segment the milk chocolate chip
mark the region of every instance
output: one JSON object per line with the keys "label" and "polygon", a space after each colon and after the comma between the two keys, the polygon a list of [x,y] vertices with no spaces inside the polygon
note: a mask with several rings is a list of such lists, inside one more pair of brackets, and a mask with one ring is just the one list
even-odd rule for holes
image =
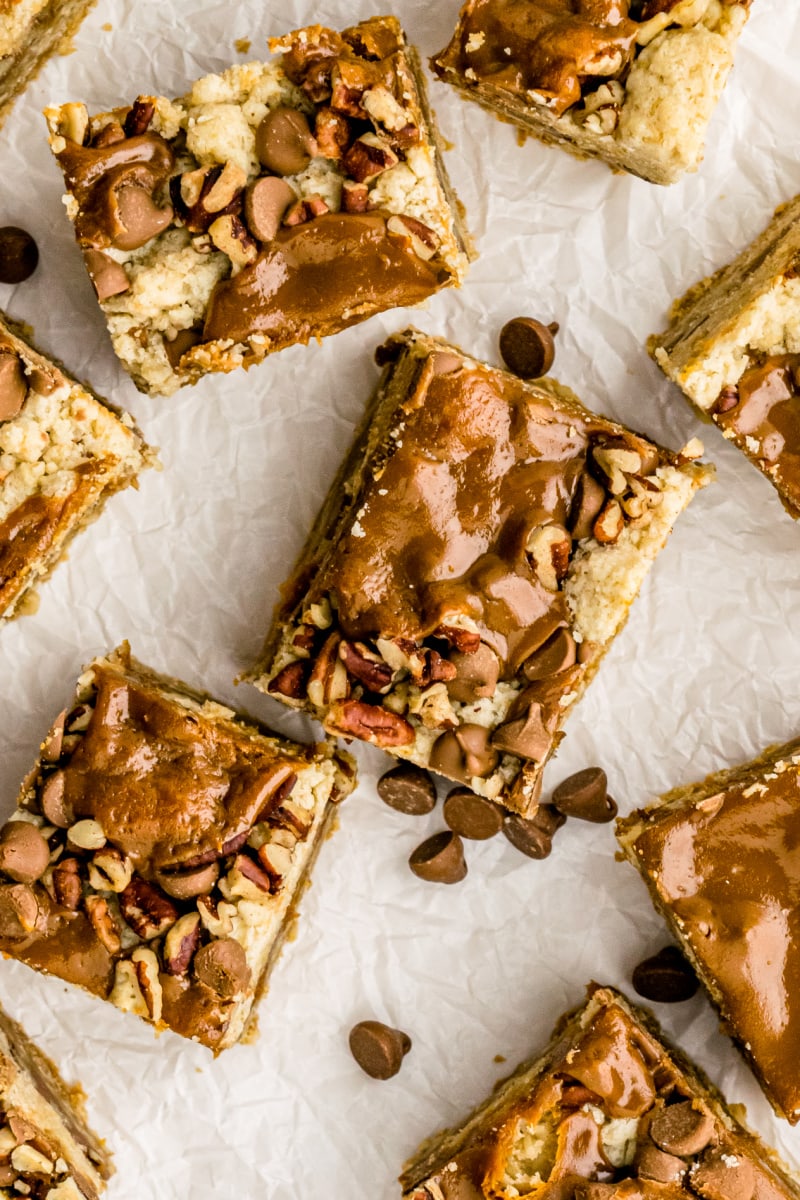
{"label": "milk chocolate chip", "polygon": [[551,805],[541,804],[532,818],[524,818],[515,814],[506,817],[503,824],[503,833],[516,849],[527,856],[536,859],[546,858],[552,851],[552,836],[565,823],[566,818]]}
{"label": "milk chocolate chip", "polygon": [[519,317],[509,321],[501,330],[499,344],[502,357],[509,370],[523,379],[535,379],[547,374],[553,364],[555,353],[554,335],[558,332],[558,325],[554,323],[546,325],[532,318]]}
{"label": "milk chocolate chip", "polygon": [[56,763],[60,757],[62,750],[66,717],[66,708],[58,715],[41,745],[40,755],[43,762]]}
{"label": "milk chocolate chip", "polygon": [[468,872],[461,839],[455,832],[443,831],[427,839],[414,850],[409,859],[409,866],[414,874],[427,881],[448,884],[453,884],[462,880]]}
{"label": "milk chocolate chip", "polygon": [[526,660],[523,667],[523,672],[527,680],[534,681],[550,677],[574,665],[577,657],[576,644],[570,632],[563,628],[557,631],[543,646]]}
{"label": "milk chocolate chip", "polygon": [[173,370],[177,370],[184,354],[202,341],[202,331],[190,328],[178,331],[173,338],[164,338],[164,349],[168,360]]}
{"label": "milk chocolate chip", "polygon": [[174,213],[172,207],[168,205],[163,208],[158,207],[150,191],[146,188],[134,182],[129,182],[123,178],[122,182],[112,190],[112,214],[115,201],[116,209],[115,217],[119,227],[113,239],[113,244],[116,248],[127,251],[137,249],[166,229],[172,221]]}
{"label": "milk chocolate chip", "polygon": [[278,231],[287,208],[297,199],[296,194],[289,184],[283,179],[275,176],[265,176],[256,180],[248,186],[245,196],[245,220],[250,233],[261,242],[267,242],[274,239]]}
{"label": "milk chocolate chip", "polygon": [[481,643],[473,653],[452,652],[449,656],[449,661],[456,669],[456,677],[447,683],[447,689],[450,699],[458,702],[471,703],[480,698],[491,698],[495,693],[500,671],[499,659],[493,650],[485,643]]}
{"label": "milk chocolate chip", "polygon": [[650,1137],[660,1149],[669,1154],[686,1157],[698,1154],[707,1147],[715,1131],[715,1122],[710,1114],[693,1106],[693,1101],[687,1100],[664,1107],[653,1115],[649,1128]]}
{"label": "milk chocolate chip", "polygon": [[10,347],[0,345],[0,421],[10,420],[17,416],[21,410],[26,399],[28,388],[20,358]]}
{"label": "milk chocolate chip", "polygon": [[31,886],[21,883],[0,885],[0,938],[19,941],[27,938],[46,917],[48,909],[44,906],[47,902],[46,894],[42,892],[41,901]]}
{"label": "milk chocolate chip", "polygon": [[553,740],[553,733],[545,718],[543,706],[536,701],[532,701],[522,715],[505,722],[497,728],[492,737],[492,745],[498,750],[542,763],[546,757]]}
{"label": "milk chocolate chip", "polygon": [[633,986],[639,995],[656,1002],[667,1003],[681,1002],[690,998],[697,992],[699,984],[694,969],[677,947],[670,945],[665,947],[655,955],[640,962],[634,969],[632,977]]}
{"label": "milk chocolate chip", "polygon": [[352,1055],[358,1064],[367,1075],[375,1079],[386,1080],[396,1075],[399,1071],[405,1056],[411,1048],[411,1039],[402,1031],[373,1020],[359,1022],[349,1033],[349,1044]]}
{"label": "milk chocolate chip", "polygon": [[598,481],[588,472],[584,472],[579,479],[575,491],[570,516],[570,530],[574,539],[579,540],[591,536],[595,522],[607,499],[606,491]]}
{"label": "milk chocolate chip", "polygon": [[31,235],[19,227],[9,226],[0,228],[0,283],[15,284],[25,281],[33,274],[38,263],[39,255],[36,243]]}
{"label": "milk chocolate chip", "polygon": [[209,943],[198,951],[194,959],[194,972],[197,978],[223,999],[230,999],[245,988],[249,981],[250,973],[244,949],[239,942],[231,938],[220,938]]}
{"label": "milk chocolate chip", "polygon": [[311,133],[308,121],[303,113],[290,107],[280,106],[268,112],[261,122],[256,132],[256,153],[262,165],[279,176],[293,175],[303,171],[317,151],[316,143]]}
{"label": "milk chocolate chip", "polygon": [[450,792],[444,802],[443,811],[445,822],[452,831],[465,838],[473,840],[486,840],[496,835],[501,830],[503,823],[503,814],[501,809],[492,801],[464,788],[456,788]]}
{"label": "milk chocolate chip", "polygon": [[707,1153],[701,1162],[690,1171],[690,1183],[692,1190],[709,1200],[751,1200],[755,1189],[755,1171],[751,1162],[740,1152],[735,1154],[720,1148]]}
{"label": "milk chocolate chip", "polygon": [[50,850],[47,842],[36,826],[27,821],[11,821],[0,832],[0,870],[13,880],[22,883],[34,883],[42,876],[50,862]]}
{"label": "milk chocolate chip", "polygon": [[681,1182],[686,1170],[686,1163],[680,1158],[664,1152],[651,1143],[644,1143],[638,1149],[635,1162],[637,1173],[641,1178],[664,1184]]}
{"label": "milk chocolate chip", "polygon": [[65,796],[65,777],[64,772],[59,770],[49,776],[42,787],[39,800],[42,812],[49,822],[60,828],[68,828],[73,822],[73,815],[66,803]]}
{"label": "milk chocolate chip", "polygon": [[385,773],[378,781],[377,786],[378,795],[389,806],[397,811],[409,815],[424,815],[432,811],[436,802],[436,793],[435,786],[429,774],[421,768],[411,764],[402,764]]}
{"label": "milk chocolate chip", "polygon": [[433,770],[466,783],[474,776],[483,777],[491,774],[498,761],[498,754],[489,744],[490,731],[486,727],[474,724],[466,723],[454,731],[448,731],[440,735],[434,744],[431,752],[430,765]]}
{"label": "milk chocolate chip", "polygon": [[123,266],[104,252],[87,248],[83,253],[85,265],[98,299],[101,301],[125,292],[130,289],[130,283]]}
{"label": "milk chocolate chip", "polygon": [[552,801],[555,807],[566,816],[574,817],[596,823],[606,823],[613,819],[617,811],[617,806],[607,793],[607,779],[605,771],[597,766],[583,770],[569,777],[557,786],[553,794]]}

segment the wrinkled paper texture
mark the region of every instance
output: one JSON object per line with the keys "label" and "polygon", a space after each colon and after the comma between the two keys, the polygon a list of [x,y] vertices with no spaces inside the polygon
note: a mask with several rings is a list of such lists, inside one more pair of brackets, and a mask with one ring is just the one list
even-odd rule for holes
{"label": "wrinkled paper texture", "polygon": [[[42,249],[39,270],[27,284],[0,288],[0,306],[32,325],[39,344],[135,416],[165,465],[113,500],[43,590],[40,610],[0,631],[0,812],[7,814],[50,720],[68,697],[82,662],[129,637],[136,656],[259,716],[289,735],[313,736],[312,724],[234,679],[257,655],[279,587],[299,550],[377,377],[373,348],[410,322],[495,362],[501,323],[523,313],[560,322],[554,373],[588,404],[676,448],[699,432],[720,475],[682,517],[546,775],[547,790],[573,770],[600,761],[622,812],[800,732],[798,585],[799,528],[785,515],[771,487],[719,433],[700,424],[642,349],[647,334],[663,327],[670,300],[732,257],[762,229],[776,206],[800,190],[797,132],[800,11],[785,0],[757,0],[711,129],[701,171],[666,190],[528,142],[440,82],[430,86],[443,135],[454,145],[447,162],[481,254],[462,290],[441,293],[420,310],[385,314],[318,345],[291,348],[250,372],[214,377],[165,401],[140,396],[116,362],[62,207],[60,174],[48,151],[41,109],[49,102],[83,99],[96,112],[152,92],[179,96],[196,77],[245,59],[233,42],[250,38],[250,57],[263,57],[266,37],[316,20],[339,28],[373,13],[369,0],[162,1],[99,0],[68,55],[48,63],[0,132],[3,178],[0,223],[29,227]],[[116,1156],[108,1200],[193,1198],[383,1200],[400,1195],[394,1177],[422,1139],[486,1096],[495,1079],[543,1044],[560,1012],[579,1001],[590,978],[629,989],[632,966],[669,940],[634,870],[615,861],[612,827],[569,822],[546,862],[528,861],[502,839],[467,845],[469,877],[451,889],[418,881],[405,865],[412,848],[443,825],[440,810],[424,818],[402,817],[378,801],[373,784],[388,762],[376,751],[357,746],[363,784],[341,810],[340,829],[322,849],[295,940],[286,946],[260,1010],[260,1037],[213,1060],[205,1050],[169,1033],[156,1040],[149,1026],[16,963],[0,961],[0,999],[70,1078],[86,1086],[90,1119]],[[800,1133],[774,1117],[702,994],[685,1004],[658,1008],[665,1027],[794,1165],[800,1162]],[[364,1077],[346,1049],[350,1025],[371,1016],[409,1032],[414,1046],[396,1079],[381,1084]],[[455,23],[458,1],[397,0],[391,7],[426,57],[445,45]]]}

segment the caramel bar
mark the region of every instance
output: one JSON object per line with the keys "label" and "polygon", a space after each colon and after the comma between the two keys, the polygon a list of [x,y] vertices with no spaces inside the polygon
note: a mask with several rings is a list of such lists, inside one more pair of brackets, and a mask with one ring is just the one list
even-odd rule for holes
{"label": "caramel bar", "polygon": [[25,340],[22,328],[0,313],[0,621],[36,607],[36,586],[53,571],[74,535],[98,516],[111,494],[135,483],[140,470],[157,463],[156,454],[145,445],[128,414],[114,412],[102,399],[73,379]]}
{"label": "caramel bar", "polygon": [[78,29],[96,0],[4,0],[0,22],[0,126],[6,118],[16,98],[27,86],[52,55],[58,53]]}
{"label": "caramel bar", "polygon": [[39,1197],[43,1200],[97,1200],[113,1170],[110,1158],[99,1139],[87,1128],[82,1090],[78,1086],[68,1087],[61,1078],[55,1066],[29,1039],[21,1027],[0,1009],[0,1195],[17,1200],[21,1196]]}
{"label": "caramel bar", "polygon": [[748,17],[749,0],[465,0],[452,41],[430,63],[439,76],[488,109],[546,143],[556,144],[580,157],[591,157],[655,183],[670,184],[702,162],[706,131],[732,66],[735,47]]}
{"label": "caramel bar", "polygon": [[713,470],[662,449],[618,424],[590,412],[565,388],[547,378],[531,384],[470,358],[442,341],[408,329],[378,351],[385,370],[355,443],[332,487],[290,582],[260,660],[250,677],[260,689],[318,717],[329,733],[358,737],[473,788],[476,792],[528,816],[537,808],[543,765],[562,736],[561,727],[620,629],[646,574],[695,490],[708,483]]}
{"label": "caramel bar", "polygon": [[778,210],[763,234],[734,261],[694,287],[673,305],[669,328],[648,340],[649,351],[666,375],[677,384],[702,417],[711,419],[772,483],[790,516],[800,518],[800,196]]}
{"label": "caramel bar", "polygon": [[94,660],[81,675],[72,705],[58,717],[42,746],[38,762],[22,787],[16,812],[0,833],[0,951],[75,984],[148,1021],[220,1051],[242,1037],[254,1001],[276,956],[302,882],[333,819],[334,805],[354,787],[352,762],[326,745],[308,748],[273,736],[227,708],[139,665],[125,644],[109,656]]}
{"label": "caramel bar", "polygon": [[460,1127],[433,1136],[405,1166],[401,1179],[404,1196],[411,1200],[512,1200],[523,1195],[549,1200],[779,1200],[797,1197],[799,1191],[773,1151],[736,1119],[720,1093],[681,1052],[667,1045],[652,1015],[630,1005],[619,992],[591,984],[585,1005],[560,1019],[547,1050],[535,1060],[522,1064]]}
{"label": "caramel bar", "polygon": [[666,920],[723,1018],[724,1028],[735,1038],[776,1112],[794,1124],[800,1119],[800,1075],[796,1063],[800,1045],[800,938],[796,921],[800,898],[800,738],[738,768],[720,772],[699,783],[669,792],[653,807],[639,811],[618,822],[618,838],[626,855],[647,883],[655,907]]}
{"label": "caramel bar", "polygon": [[394,17],[374,18],[340,33],[315,25],[269,42],[280,56],[268,63],[254,62],[203,78],[180,100],[140,96],[133,105],[91,117],[82,103],[47,109],[51,146],[65,175],[67,207],[119,359],[142,391],[167,395],[207,373],[250,365],[287,346],[333,334],[388,308],[418,304],[443,287],[461,283],[468,265],[467,235],[447,175],[417,56]]}

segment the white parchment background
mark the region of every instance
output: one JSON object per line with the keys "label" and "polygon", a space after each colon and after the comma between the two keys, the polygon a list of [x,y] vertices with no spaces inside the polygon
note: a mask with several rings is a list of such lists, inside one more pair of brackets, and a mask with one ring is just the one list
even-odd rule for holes
{"label": "white parchment background", "polygon": [[[623,813],[670,787],[739,761],[800,731],[797,551],[800,534],[765,481],[715,430],[704,430],[647,358],[642,341],[662,325],[670,299],[731,257],[763,227],[775,206],[800,190],[798,147],[800,12],[795,0],[756,0],[699,174],[664,190],[530,142],[520,149],[513,132],[438,82],[431,90],[443,133],[456,145],[447,160],[481,253],[463,289],[442,293],[421,310],[386,314],[320,345],[288,350],[251,372],[211,379],[167,401],[140,397],[116,363],[61,205],[61,178],[46,146],[41,109],[48,102],[83,98],[95,112],[152,91],[180,95],[192,79],[240,60],[233,41],[248,37],[258,58],[268,37],[314,20],[340,27],[372,14],[370,0],[99,1],[68,56],[51,62],[0,131],[0,223],[26,225],[38,239],[43,259],[35,277],[16,288],[0,287],[0,306],[32,324],[42,346],[135,415],[166,467],[112,502],[44,590],[39,612],[0,633],[0,813],[11,811],[17,785],[83,661],[128,636],[137,656],[303,737],[311,727],[252,689],[231,682],[258,652],[278,586],[299,550],[376,378],[373,347],[410,321],[496,362],[496,337],[502,322],[520,312],[560,321],[555,373],[590,404],[675,447],[700,431],[720,476],[683,517],[589,694],[575,713],[547,786],[587,763],[603,762]],[[393,1178],[421,1139],[483,1097],[499,1074],[542,1043],[561,1010],[576,1003],[591,977],[627,988],[634,963],[667,940],[636,874],[615,861],[612,828],[570,822],[545,863],[524,859],[504,839],[468,845],[469,876],[455,888],[431,886],[410,875],[406,856],[442,819],[400,817],[378,801],[373,784],[386,760],[361,748],[362,786],[341,813],[341,830],[323,849],[295,942],[286,949],[261,1008],[259,1042],[229,1050],[219,1059],[169,1033],[156,1041],[146,1025],[14,963],[0,961],[0,998],[67,1074],[86,1085],[92,1122],[114,1151],[117,1169],[108,1200],[190,1198],[380,1200],[399,1195]],[[663,1023],[795,1166],[800,1162],[800,1134],[775,1118],[700,995],[683,1006],[660,1006]],[[398,1078],[381,1084],[363,1076],[346,1050],[349,1026],[363,1017],[380,1017],[409,1031],[414,1046]],[[426,56],[443,46],[455,21],[458,1],[398,0],[391,7]]]}

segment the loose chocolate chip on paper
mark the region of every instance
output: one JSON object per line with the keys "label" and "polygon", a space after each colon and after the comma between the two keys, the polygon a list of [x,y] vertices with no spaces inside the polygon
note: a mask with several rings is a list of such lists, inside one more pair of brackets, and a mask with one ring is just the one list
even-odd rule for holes
{"label": "loose chocolate chip on paper", "polygon": [[445,822],[452,831],[465,838],[475,840],[486,840],[496,835],[501,830],[503,823],[503,812],[494,802],[465,788],[456,788],[450,792],[444,802],[443,811]]}
{"label": "loose chocolate chip on paper", "polygon": [[605,823],[613,819],[616,814],[616,804],[607,795],[607,779],[605,771],[598,767],[591,767],[583,770],[565,779],[554,791],[552,801],[556,808],[566,816],[574,817],[596,823]]}
{"label": "loose chocolate chip on paper", "polygon": [[464,857],[463,844],[459,835],[451,831],[443,831],[427,839],[414,850],[409,859],[409,867],[416,876],[427,881],[445,884],[453,884],[462,880],[467,874],[467,865]]}
{"label": "loose chocolate chip on paper", "polygon": [[516,814],[506,817],[503,826],[503,833],[516,849],[527,856],[536,859],[545,859],[552,851],[552,836],[565,823],[566,818],[551,805],[542,804],[532,818],[524,818]]}
{"label": "loose chocolate chip on paper", "polygon": [[545,325],[534,318],[519,317],[511,320],[501,330],[499,342],[501,355],[508,369],[523,379],[537,379],[548,373],[553,364],[555,353],[554,335],[558,332],[558,324]]}
{"label": "loose chocolate chip on paper", "polygon": [[670,945],[665,947],[656,954],[640,962],[634,969],[632,977],[633,985],[638,994],[652,1001],[663,1003],[673,1003],[688,1000],[697,992],[699,984],[694,969],[677,947]]}
{"label": "loose chocolate chip on paper", "polygon": [[436,802],[436,792],[434,783],[429,774],[421,768],[412,764],[402,764],[385,773],[378,781],[377,786],[378,795],[389,807],[408,815],[424,815],[432,811]]}
{"label": "loose chocolate chip on paper", "polygon": [[649,1132],[652,1139],[659,1148],[669,1154],[680,1156],[692,1156],[698,1154],[708,1146],[715,1131],[715,1123],[713,1117],[707,1112],[694,1106],[693,1101],[687,1100],[664,1107],[655,1113],[650,1123]]}
{"label": "loose chocolate chip on paper", "polygon": [[411,1040],[407,1034],[378,1021],[367,1020],[359,1023],[352,1028],[349,1035],[349,1044],[352,1055],[358,1064],[367,1075],[374,1079],[387,1080],[398,1073],[404,1058],[411,1048]]}
{"label": "loose chocolate chip on paper", "polygon": [[0,228],[0,282],[7,284],[16,284],[27,280],[34,272],[38,263],[39,255],[38,248],[34,239],[28,232],[18,227],[8,226]]}

